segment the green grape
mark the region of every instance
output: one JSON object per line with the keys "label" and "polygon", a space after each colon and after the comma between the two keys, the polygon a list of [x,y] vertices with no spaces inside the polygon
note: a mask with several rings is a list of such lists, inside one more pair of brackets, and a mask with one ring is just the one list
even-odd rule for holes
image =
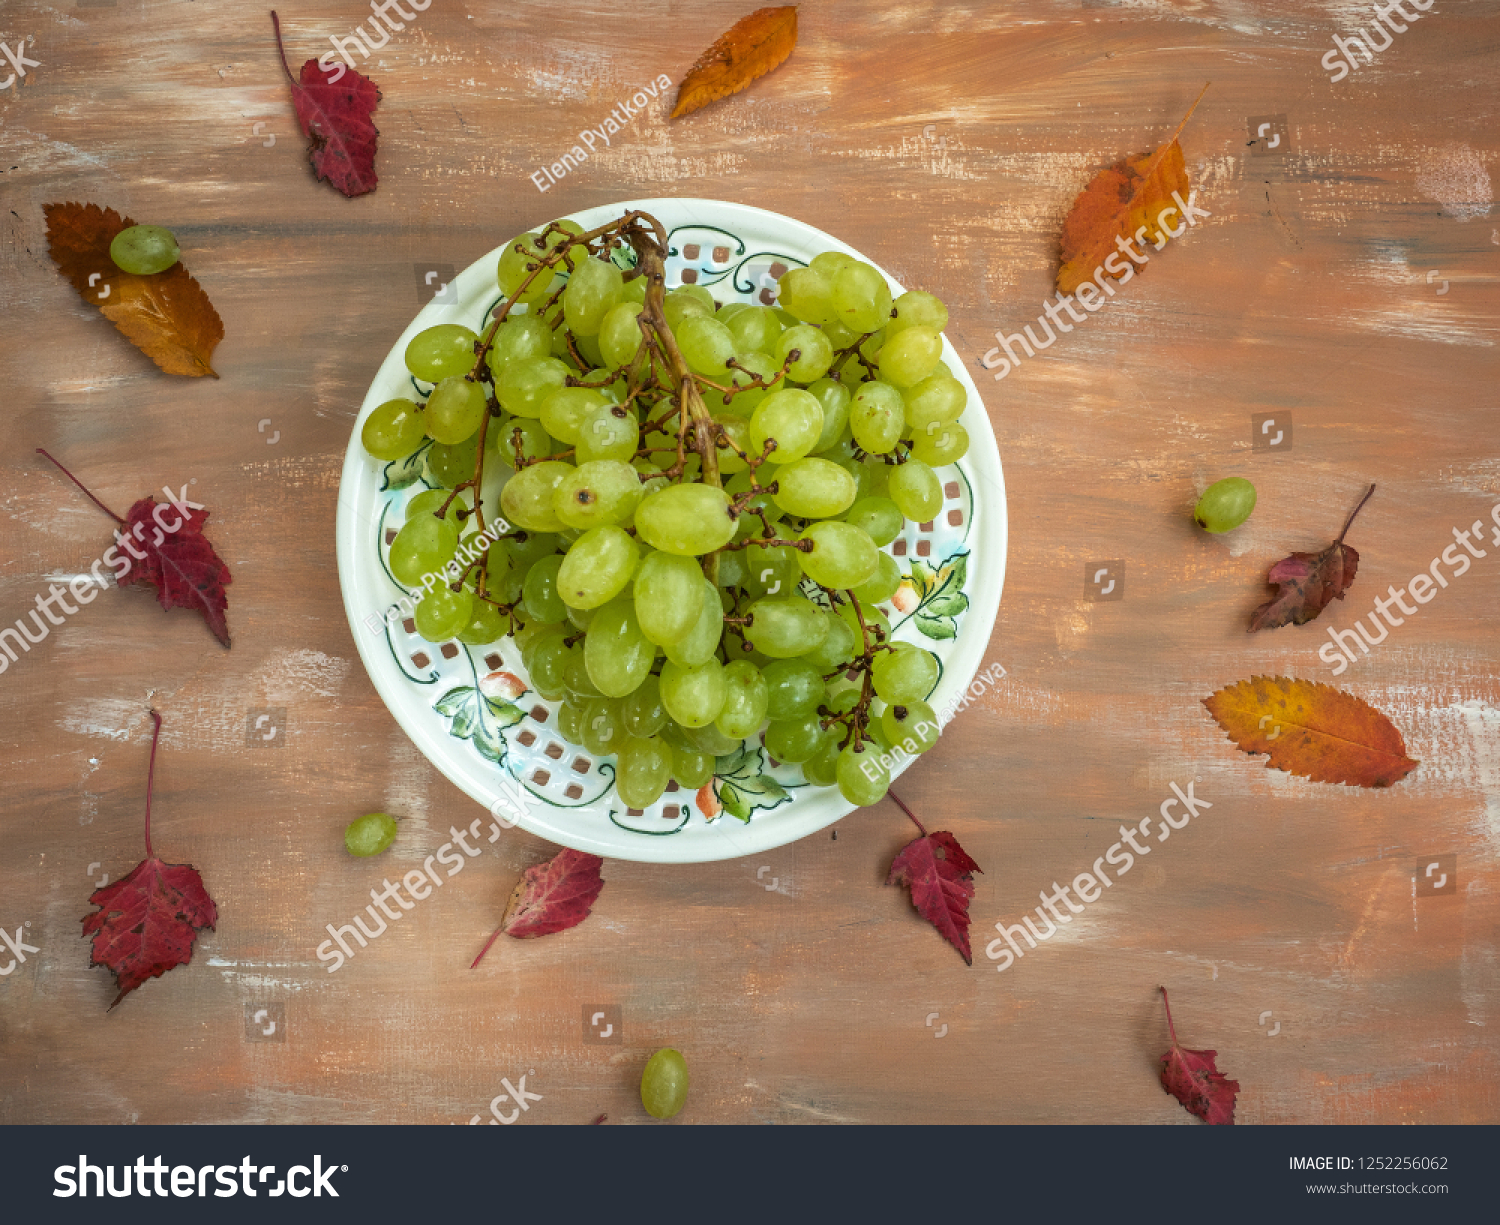
{"label": "green grape", "polygon": [[876,694],[887,703],[898,704],[924,701],[936,685],[939,677],[939,667],[936,657],[924,649],[908,643],[895,643],[890,651],[877,652],[872,664],[872,677]]}
{"label": "green grape", "polygon": [[665,317],[669,326],[675,334],[688,317],[712,316],[713,306],[704,304],[697,295],[685,292],[686,286],[668,293],[664,297],[663,309]]}
{"label": "green grape", "polygon": [[798,718],[814,713],[826,697],[826,688],[820,669],[805,658],[775,660],[764,669],[764,678],[767,689],[766,716],[774,720],[786,720]]}
{"label": "green grape", "polygon": [[634,590],[642,632],[650,642],[663,647],[673,646],[686,637],[698,622],[706,594],[703,573],[697,561],[689,557],[663,552],[654,552],[642,561],[634,579]]}
{"label": "green grape", "polygon": [[574,335],[573,341],[579,355],[584,359],[589,369],[599,369],[603,367],[604,360],[598,344],[597,336],[580,336]]}
{"label": "green grape", "polygon": [[407,346],[404,355],[405,365],[415,377],[429,383],[436,383],[447,377],[458,377],[468,374],[475,365],[474,347],[479,338],[470,328],[455,324],[440,324],[425,329],[414,336]]}
{"label": "green grape", "polygon": [[420,445],[426,432],[421,412],[416,403],[408,399],[399,398],[385,402],[373,409],[361,429],[361,442],[367,452],[374,458],[383,462],[389,462],[409,456]]}
{"label": "green grape", "polygon": [[848,423],[852,394],[847,386],[831,378],[821,378],[810,385],[807,389],[820,403],[824,416],[822,432],[811,450],[813,454],[818,455],[832,448],[843,435]]}
{"label": "green grape", "polygon": [[957,461],[967,453],[969,446],[968,434],[964,427],[957,423],[942,424],[932,423],[921,431],[913,433],[911,455],[933,468]]}
{"label": "green grape", "polygon": [[542,357],[519,361],[507,366],[496,385],[497,399],[503,408],[517,417],[539,419],[544,403],[553,393],[564,386],[572,371],[564,362],[552,357]]}
{"label": "green grape", "polygon": [[888,705],[880,717],[880,725],[889,744],[913,755],[926,752],[937,743],[940,732],[935,711],[926,701],[918,701]]}
{"label": "green grape", "polygon": [[621,716],[624,727],[630,735],[643,738],[655,735],[666,725],[668,718],[667,712],[660,699],[659,678],[648,673],[640,685],[622,700]]}
{"label": "green grape", "polygon": [[967,403],[967,392],[963,385],[944,370],[939,370],[903,391],[904,413],[907,428],[914,432],[921,431],[934,422],[945,424],[956,421],[961,415]]}
{"label": "green grape", "polygon": [[744,586],[750,576],[746,566],[743,550],[720,552],[717,583],[720,588],[727,591]]}
{"label": "green grape", "polygon": [[716,422],[723,436],[716,448],[721,476],[725,476],[749,469],[746,457],[751,444],[749,423],[741,418],[729,417]]}
{"label": "green grape", "polygon": [[625,735],[620,719],[619,703],[604,698],[590,700],[585,706],[581,723],[582,744],[590,753],[601,756],[615,752],[624,741]]}
{"label": "green grape", "polygon": [[532,621],[547,624],[560,624],[566,617],[566,606],[557,593],[557,576],[563,561],[562,555],[553,554],[534,563],[526,573],[523,588],[524,611]]}
{"label": "green grape", "polygon": [[678,750],[674,749],[672,773],[680,787],[695,791],[702,787],[713,775],[716,765],[716,758],[711,754],[682,749]]}
{"label": "green grape", "polygon": [[557,712],[557,727],[559,735],[570,745],[582,745],[587,707],[587,700],[575,701],[567,698]]}
{"label": "green grape", "polygon": [[610,403],[618,405],[623,402],[628,382],[620,371],[607,369],[601,364],[586,372],[582,377],[582,381],[600,392]]}
{"label": "green grape", "polygon": [[862,605],[874,605],[890,599],[900,586],[902,574],[894,558],[883,552],[878,554],[878,566],[876,572],[863,583],[855,586],[852,590]]}
{"label": "green grape", "polygon": [[567,632],[559,627],[555,635],[541,640],[534,651],[528,669],[533,687],[546,700],[555,701],[561,698],[566,691],[564,674],[577,652],[577,647],[569,647],[566,643]]}
{"label": "green grape", "polygon": [[826,276],[833,277],[844,267],[858,262],[855,257],[843,252],[828,250],[814,256],[809,266],[821,272]]}
{"label": "green grape", "polygon": [[[748,420],[757,405],[769,394],[772,386],[780,386],[780,365],[765,352],[752,351],[738,353],[735,359],[744,369],[733,369],[722,372],[717,381],[727,381],[738,390],[728,397],[710,388],[704,390],[704,400],[711,413],[717,417],[733,417]],[[755,386],[749,371],[760,377],[765,386]]]}
{"label": "green grape", "polygon": [[886,342],[880,352],[878,364],[882,379],[900,389],[910,388],[929,376],[936,368],[941,358],[942,342],[937,332],[927,326],[915,325],[893,335],[888,333]]}
{"label": "green grape", "polygon": [[887,708],[885,703],[875,700],[870,707],[870,720],[866,727],[865,732],[882,753],[893,753],[894,747],[882,723],[882,715]]}
{"label": "green grape", "polygon": [[521,469],[505,483],[501,493],[501,509],[506,521],[529,531],[546,532],[560,531],[566,526],[554,511],[554,491],[575,469],[564,461],[546,460]]}
{"label": "green grape", "polygon": [[822,270],[810,268],[792,269],[779,278],[777,296],[779,305],[798,321],[818,325],[832,323],[838,316],[832,297],[832,281]]}
{"label": "green grape", "polygon": [[346,828],[344,839],[348,853],[356,857],[371,857],[387,850],[397,837],[397,823],[390,815],[383,813],[369,813],[351,822]]}
{"label": "green grape", "polygon": [[713,657],[693,668],[682,667],[669,659],[663,666],[660,676],[661,699],[671,717],[685,727],[696,728],[711,723],[719,714],[725,702],[727,689],[722,664]]}
{"label": "green grape", "polygon": [[536,314],[509,315],[496,331],[487,359],[492,375],[497,379],[508,366],[520,362],[550,356],[552,333],[546,321]]}
{"label": "green grape", "polygon": [[1205,490],[1196,505],[1194,513],[1195,522],[1206,531],[1217,534],[1232,530],[1246,521],[1255,507],[1257,496],[1255,488],[1251,482],[1243,478],[1231,477],[1218,481]]}
{"label": "green grape", "polygon": [[509,466],[516,467],[518,444],[523,465],[528,461],[547,458],[552,452],[553,440],[538,420],[529,418],[508,416],[503,421],[494,421],[487,433],[487,447]]}
{"label": "green grape", "polygon": [[883,799],[889,786],[890,778],[889,768],[875,748],[869,745],[851,745],[840,752],[836,765],[836,780],[841,794],[847,802],[860,806],[873,805]]}
{"label": "green grape", "polygon": [[583,421],[590,411],[610,402],[600,391],[581,387],[561,387],[554,391],[542,404],[540,418],[542,425],[550,435],[568,445],[576,444]]}
{"label": "green grape", "polygon": [[787,330],[781,334],[772,353],[779,365],[783,365],[794,350],[800,354],[788,368],[789,377],[800,383],[811,383],[825,376],[833,360],[833,346],[819,328],[805,323]]}
{"label": "green grape", "polygon": [[734,315],[753,308],[750,303],[734,302],[728,302],[717,307],[713,316],[727,325]]}
{"label": "green grape", "polygon": [[853,399],[849,420],[854,441],[864,451],[877,455],[890,452],[900,439],[905,424],[904,403],[898,390],[887,382],[871,381],[861,385]]}
{"label": "green grape", "polygon": [[112,261],[124,272],[136,275],[151,275],[165,271],[178,262],[180,249],[173,233],[162,227],[150,225],[134,225],[121,230],[111,241],[109,251]]}
{"label": "green grape", "polygon": [[741,741],[729,737],[719,730],[715,722],[696,728],[683,729],[688,745],[695,750],[713,756],[720,756],[741,750],[742,745]]}
{"label": "green grape", "polygon": [[612,523],[622,523],[631,517],[642,498],[640,481],[634,467],[617,460],[598,460],[583,464],[567,475],[555,488],[553,504],[554,512],[567,526],[581,530]]}
{"label": "green grape", "polygon": [[815,756],[802,764],[802,772],[808,783],[814,786],[824,787],[834,785],[837,780],[837,762],[841,751],[837,736],[830,736]]}
{"label": "green grape", "polygon": [[824,419],[823,409],[819,401],[807,391],[799,389],[784,389],[767,395],[755,409],[751,419],[751,438],[755,455],[763,451],[768,440],[774,439],[776,445],[767,458],[774,464],[785,464],[807,456],[821,436]]}
{"label": "green grape", "polygon": [[623,591],[633,573],[639,557],[636,541],[616,525],[604,525],[587,530],[573,545],[566,555],[558,575],[558,591],[565,603],[572,608],[590,610],[598,608]]}
{"label": "green grape", "polygon": [[454,446],[472,437],[477,431],[486,411],[486,401],[483,387],[462,377],[449,377],[440,381],[431,393],[424,413],[426,432],[436,442]]}
{"label": "green grape", "polygon": [[785,513],[803,518],[827,518],[847,512],[855,500],[856,482],[852,475],[837,464],[827,460],[809,457],[782,465],[777,471],[773,500]]}
{"label": "green grape", "polygon": [[799,594],[790,596],[764,597],[753,602],[747,609],[752,621],[745,629],[745,637],[761,653],[774,659],[793,658],[816,649],[827,635],[828,627],[820,608]]}
{"label": "green grape", "polygon": [[716,551],[732,539],[737,524],[729,512],[729,498],[722,489],[698,483],[685,483],[664,488],[646,495],[635,510],[635,528],[644,542],[663,552],[686,556],[699,556]]}
{"label": "green grape", "polygon": [[429,642],[442,642],[455,636],[468,624],[473,612],[474,594],[465,587],[455,591],[446,586],[440,585],[430,590],[416,606],[414,618],[418,633]]}
{"label": "green grape", "polygon": [[856,261],[841,268],[832,279],[830,298],[835,318],[851,331],[859,335],[881,328],[889,321],[892,301],[890,290],[882,274],[871,265]]}
{"label": "green grape", "polygon": [[896,539],[904,524],[904,517],[894,501],[885,497],[864,497],[854,504],[843,517],[845,521],[864,530],[878,547],[884,547]]}
{"label": "green grape", "polygon": [[672,749],[658,736],[641,737],[633,735],[626,737],[617,751],[616,790],[621,800],[630,808],[643,811],[655,804],[661,797],[670,781],[673,761]]}
{"label": "green grape", "polygon": [[633,359],[642,342],[643,335],[636,320],[643,309],[642,302],[622,301],[611,307],[602,319],[597,339],[600,351],[606,365],[612,369],[624,367]]}
{"label": "green grape", "polygon": [[723,612],[718,591],[705,576],[702,580],[704,597],[697,621],[684,638],[664,648],[667,658],[681,667],[690,668],[700,666],[714,656],[723,636]]}
{"label": "green grape", "polygon": [[451,445],[434,442],[428,449],[425,462],[427,475],[439,484],[451,490],[459,484],[473,477],[478,455],[478,438],[476,434],[458,443]]}
{"label": "green grape", "polygon": [[605,315],[620,299],[623,288],[622,270],[610,262],[590,257],[583,261],[572,274],[562,297],[565,319],[575,338],[598,336]]}
{"label": "green grape", "polygon": [[427,574],[438,574],[453,559],[458,543],[458,529],[452,524],[428,514],[405,524],[390,545],[390,570],[398,581],[409,587],[419,585]]}
{"label": "green grape", "polygon": [[664,1048],[655,1052],[647,1062],[641,1078],[640,1094],[643,1107],[652,1117],[660,1119],[671,1118],[681,1111],[685,1103],[689,1087],[689,1078],[686,1063],[681,1053],[672,1048]]}
{"label": "green grape", "polygon": [[468,624],[457,634],[458,640],[468,645],[484,646],[498,641],[507,635],[509,624],[507,618],[488,600],[475,598],[473,604],[473,611]]}
{"label": "green grape", "polygon": [[[497,282],[500,290],[508,298],[514,296],[522,283],[558,240],[545,245],[537,232],[530,232],[517,237],[508,244],[497,265]],[[550,294],[555,274],[550,269],[539,270],[518,300],[532,308],[545,301]]]}
{"label": "green grape", "polygon": [[809,760],[823,748],[825,743],[825,733],[821,726],[821,716],[816,713],[786,720],[771,720],[766,729],[765,746],[768,753],[779,761],[796,764]]}
{"label": "green grape", "polygon": [[[545,245],[546,252],[550,254],[570,238],[576,238],[585,233],[584,228],[578,223],[570,219],[557,219],[542,231],[547,234]],[[577,268],[590,255],[586,247],[580,244],[573,244],[564,257],[564,267],[570,271]]]}
{"label": "green grape", "polygon": [[737,352],[756,352],[770,354],[783,329],[774,312],[765,307],[748,305],[728,319],[720,311],[720,318],[729,328]]}
{"label": "green grape", "polygon": [[564,673],[564,682],[568,692],[574,699],[585,700],[604,697],[603,692],[594,682],[587,666],[586,647],[584,651],[578,653],[570,659]]}
{"label": "green grape", "polygon": [[932,522],[942,507],[944,495],[941,482],[930,466],[922,461],[909,459],[906,463],[896,466],[889,479],[889,495],[904,517],[919,524]]}
{"label": "green grape", "polygon": [[621,300],[643,304],[648,286],[645,276],[639,276],[624,281]]}
{"label": "green grape", "polygon": [[890,627],[889,618],[877,607],[865,607],[861,605],[857,613],[853,603],[846,603],[839,606],[836,616],[850,629],[855,647],[853,654],[862,654],[864,649],[863,638],[859,619],[862,614],[869,640],[872,645],[888,642],[890,638]]}
{"label": "green grape", "polygon": [[634,458],[639,434],[638,418],[632,409],[611,402],[590,408],[579,423],[576,455],[579,465],[596,460],[614,460],[628,463]]}
{"label": "green grape", "polygon": [[448,508],[443,517],[457,528],[461,528],[464,519],[470,510],[471,495],[466,491],[455,495],[449,489],[426,489],[409,500],[404,510],[403,522],[408,522],[422,514],[436,516],[446,503]]}
{"label": "green grape", "polygon": [[504,546],[505,552],[514,568],[524,574],[532,566],[544,558],[556,553],[564,542],[560,536],[548,532],[530,531],[519,531],[505,538],[498,544]]}
{"label": "green grape", "polygon": [[649,673],[655,656],[655,647],[642,634],[633,602],[622,596],[600,608],[591,624],[585,640],[585,659],[589,674],[595,685],[609,698],[622,698],[635,691]]}
{"label": "green grape", "polygon": [[735,356],[735,343],[733,335],[726,325],[709,315],[685,318],[680,327],[674,330],[683,357],[694,372],[716,378],[722,378],[727,369],[727,361]]}
{"label": "green grape", "polygon": [[895,315],[886,326],[888,337],[893,337],[914,326],[926,327],[938,334],[946,328],[949,316],[945,305],[934,295],[921,291],[908,291],[896,298],[893,305]]}
{"label": "green grape", "polygon": [[856,587],[876,573],[880,554],[869,535],[860,528],[837,520],[814,523],[800,535],[798,539],[812,542],[814,547],[808,552],[797,551],[797,559],[804,573],[816,583],[826,587],[843,589]]}
{"label": "green grape", "polygon": [[514,643],[520,650],[524,668],[529,669],[536,649],[539,643],[556,634],[561,630],[560,626],[544,624],[528,619],[517,630],[513,636]]}
{"label": "green grape", "polygon": [[802,659],[825,672],[848,663],[860,650],[856,647],[857,637],[856,628],[834,613],[824,612],[822,616],[827,628],[827,635],[818,647],[803,654]]}
{"label": "green grape", "polygon": [[887,463],[883,457],[869,456],[862,462],[867,474],[864,497],[889,498],[889,478],[894,465]]}
{"label": "green grape", "polygon": [[747,580],[743,585],[748,595],[754,600],[764,596],[787,595],[795,592],[803,576],[796,559],[797,550],[787,547],[753,544],[743,551],[748,574]]}
{"label": "green grape", "polygon": [[742,741],[757,730],[766,717],[769,691],[768,683],[761,670],[751,660],[740,659],[726,665],[723,672],[726,690],[725,701],[715,721],[716,729],[730,741]]}

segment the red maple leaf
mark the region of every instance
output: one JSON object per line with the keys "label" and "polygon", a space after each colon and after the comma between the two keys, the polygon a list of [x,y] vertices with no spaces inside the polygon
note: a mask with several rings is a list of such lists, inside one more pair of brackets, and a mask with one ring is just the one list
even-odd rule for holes
{"label": "red maple leaf", "polygon": [[370,79],[342,63],[325,70],[316,59],[308,59],[301,68],[299,80],[292,77],[282,44],[277,15],[271,12],[281,61],[292,86],[293,101],[303,133],[310,141],[309,154],[317,177],[328,182],[347,197],[353,198],[375,190],[378,180],[374,167],[378,133],[370,117],[381,99],[380,91]]}
{"label": "red maple leaf", "polygon": [[153,710],[154,729],[147,792],[145,827],[146,858],[124,878],[95,891],[89,901],[101,909],[82,918],[84,936],[94,935],[90,964],[109,968],[115,974],[119,991],[110,1009],[143,983],[189,961],[197,931],[214,929],[218,912],[197,870],[190,865],[166,863],[154,855],[149,832],[154,765],[161,724],[160,716]]}
{"label": "red maple leaf", "polygon": [[502,932],[518,939],[532,938],[568,929],[580,923],[587,917],[604,884],[600,872],[604,861],[600,857],[566,848],[551,860],[528,868],[512,893],[500,924],[470,966],[475,967]]}
{"label": "red maple leaf", "polygon": [[210,512],[176,503],[159,503],[151,496],[135,502],[124,520],[109,509],[43,448],[39,450],[103,510],[122,525],[116,552],[130,565],[117,579],[120,586],[146,582],[157,589],[159,602],[165,611],[177,607],[197,609],[221,644],[230,647],[225,587],[232,582],[230,571],[201,532]]}
{"label": "red maple leaf", "polygon": [[1320,553],[1294,552],[1277,562],[1268,572],[1267,582],[1280,588],[1275,597],[1259,606],[1252,615],[1248,633],[1293,624],[1301,625],[1317,617],[1334,598],[1342,599],[1355,578],[1359,562],[1359,552],[1342,542],[1355,517],[1374,491],[1373,484],[1349,517],[1339,537]]}
{"label": "red maple leaf", "polygon": [[1215,1068],[1215,1050],[1189,1050],[1178,1045],[1165,989],[1161,987],[1172,1045],[1168,1052],[1162,1056],[1160,1078],[1164,1090],[1176,1098],[1187,1111],[1210,1124],[1232,1125],[1239,1083],[1228,1079]]}
{"label": "red maple leaf", "polygon": [[943,830],[929,835],[908,807],[895,794],[887,793],[917,825],[922,835],[905,846],[892,862],[887,883],[908,886],[914,907],[961,953],[967,965],[972,965],[968,928],[970,923],[968,905],[974,894],[972,873],[982,871],[951,834]]}

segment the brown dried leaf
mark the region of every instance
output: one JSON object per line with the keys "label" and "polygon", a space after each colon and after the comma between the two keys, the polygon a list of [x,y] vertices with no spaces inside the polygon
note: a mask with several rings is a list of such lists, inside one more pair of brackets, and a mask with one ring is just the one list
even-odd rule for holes
{"label": "brown dried leaf", "polygon": [[681,83],[671,119],[696,111],[714,101],[738,92],[785,61],[795,48],[797,36],[797,5],[759,9],[737,22],[705,51]]}

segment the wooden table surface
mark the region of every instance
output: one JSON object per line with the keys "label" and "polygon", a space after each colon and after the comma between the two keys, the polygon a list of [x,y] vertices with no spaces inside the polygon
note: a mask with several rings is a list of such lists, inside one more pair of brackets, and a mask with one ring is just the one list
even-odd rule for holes
{"label": "wooden table surface", "polygon": [[[378,191],[352,202],[312,179],[263,4],[6,1],[0,37],[38,63],[0,96],[3,283],[0,623],[9,624],[108,545],[110,523],[32,451],[45,445],[116,507],[171,484],[212,508],[209,534],[233,570],[226,653],[191,613],[162,614],[146,590],[104,592],[1,676],[0,925],[36,949],[0,980],[0,1122],[467,1122],[525,1074],[531,1123],[645,1122],[633,1087],[650,1050],[677,1045],[694,1077],[684,1122],[1193,1122],[1155,1080],[1167,1036],[1157,986],[1170,988],[1179,1034],[1241,1083],[1240,1122],[1493,1122],[1500,1118],[1500,863],[1500,557],[1488,553],[1336,681],[1316,652],[1500,503],[1494,126],[1500,22],[1495,4],[1437,5],[1339,84],[1318,63],[1338,35],[1372,19],[1359,4],[804,3],[795,56],[742,95],[675,123],[663,98],[544,196],[529,177],[658,73],[676,81],[747,3],[434,3],[362,68],[381,86]],[[981,387],[1006,470],[1010,532],[1004,599],[986,654],[1006,675],[898,786],[929,826],[951,830],[984,868],[971,908],[977,960],[969,969],[883,877],[913,828],[889,802],[769,855],[687,868],[609,862],[593,918],[567,934],[498,944],[477,972],[467,969],[522,869],[556,850],[517,829],[334,977],[312,957],[327,922],[345,922],[380,878],[417,865],[477,810],[413,749],[364,676],[340,600],[333,541],[339,474],[353,419],[379,360],[419,306],[413,265],[467,265],[518,231],[586,206],[655,195],[697,195],[761,205],[831,231],[951,307],[950,337]],[[997,383],[977,364],[995,336],[1034,322],[1052,289],[1061,219],[1096,168],[1167,138],[1205,82],[1213,83],[1181,139],[1205,217],[1099,313]],[[214,381],[163,376],[77,296],[47,258],[43,205],[87,199],[171,228],[226,324]],[[1421,767],[1388,792],[1322,785],[1268,770],[1225,740],[1199,699],[1257,673],[1332,681],[1389,714]],[[152,703],[165,716],[152,825],[159,851],[202,870],[221,916],[181,967],[106,1012],[114,988],[79,934],[93,880],[138,862]],[[1213,804],[1036,952],[999,974],[982,948],[1172,795],[1174,782]],[[1244,633],[1275,558],[1326,544],[1368,484],[1379,486],[1350,536],[1363,561],[1350,597],[1310,627]],[[294,66],[370,15],[356,0],[289,1],[279,10]],[[1225,538],[1198,533],[1189,510],[1207,483],[1238,473],[1259,487],[1255,517]],[[352,861],[340,845],[345,822],[375,808],[406,818],[401,840],[383,860]],[[584,1008],[618,1005],[623,1044],[585,1043]],[[1089,599],[1086,568],[1123,561],[1124,600]],[[246,725],[265,707],[287,712],[279,742],[252,743]],[[1252,416],[1293,430],[1286,445],[1254,448]]]}

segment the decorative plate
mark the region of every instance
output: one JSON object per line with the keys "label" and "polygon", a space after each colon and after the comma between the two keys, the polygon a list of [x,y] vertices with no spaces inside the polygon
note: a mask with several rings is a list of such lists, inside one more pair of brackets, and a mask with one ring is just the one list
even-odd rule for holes
{"label": "decorative plate", "polygon": [[[761,853],[825,828],[853,810],[834,788],[808,787],[797,767],[773,762],[757,738],[718,760],[715,777],[699,792],[670,791],[649,811],[629,810],[614,790],[614,762],[565,743],[556,731],[556,707],[528,690],[519,651],[508,637],[485,648],[422,641],[396,603],[405,593],[386,568],[386,552],[409,498],[426,488],[422,455],[384,465],[368,457],[359,440],[365,416],[387,399],[430,390],[412,379],[402,361],[409,338],[431,325],[458,321],[480,332],[500,299],[495,280],[499,246],[464,271],[417,315],[386,356],[365,398],[345,457],[337,522],[337,554],[345,606],[362,661],[379,694],[419,750],[453,782],[491,812],[491,841],[516,824],[545,839],[604,857],[656,862],[700,862]],[[1000,603],[1007,543],[1006,505],[999,454],[983,405],[961,359],[944,338],[944,360],[969,393],[962,421],[972,440],[968,456],[938,471],[946,494],[943,509],[931,524],[912,524],[888,547],[906,577],[895,597],[884,606],[897,639],[918,643],[938,655],[943,673],[930,700],[942,719],[957,704],[980,664]],[[635,208],[654,214],[669,231],[668,289],[690,282],[708,287],[718,301],[773,303],[777,276],[828,249],[868,258],[827,234],[790,218],[748,206],[709,200],[656,199],[596,207],[571,217],[588,230]],[[904,289],[887,274],[893,295]]]}

